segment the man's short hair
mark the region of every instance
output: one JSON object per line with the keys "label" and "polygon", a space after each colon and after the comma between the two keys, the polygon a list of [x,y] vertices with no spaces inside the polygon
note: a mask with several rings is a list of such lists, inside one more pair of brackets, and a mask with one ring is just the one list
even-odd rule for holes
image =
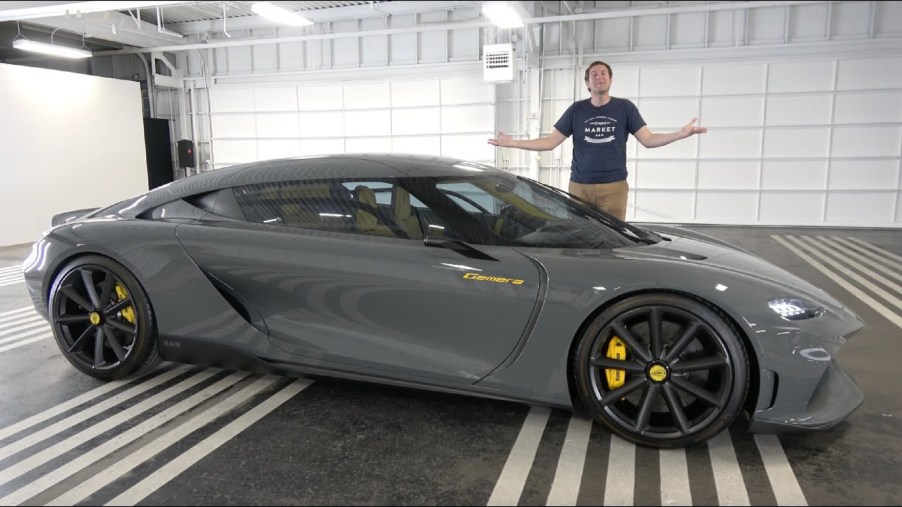
{"label": "man's short hair", "polygon": [[608,69],[609,77],[613,78],[613,73],[611,67],[606,63],[602,61],[594,61],[586,68],[584,80],[588,84],[589,77],[589,73],[592,67],[599,65],[603,65]]}

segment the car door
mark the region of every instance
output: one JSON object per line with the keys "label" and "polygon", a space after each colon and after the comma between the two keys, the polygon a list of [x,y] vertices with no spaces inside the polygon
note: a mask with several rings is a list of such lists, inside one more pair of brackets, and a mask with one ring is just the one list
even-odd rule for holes
{"label": "car door", "polygon": [[[538,298],[539,270],[531,260],[507,247],[481,247],[484,259],[447,248],[430,248],[420,239],[408,239],[391,234],[391,227],[371,227],[361,234],[353,226],[356,211],[379,212],[372,207],[337,207],[333,198],[331,210],[319,213],[333,220],[328,226],[309,222],[296,226],[286,224],[284,210],[290,210],[293,217],[304,216],[305,204],[295,200],[270,206],[270,216],[261,211],[248,222],[213,222],[181,225],[177,232],[181,244],[201,269],[233,290],[262,316],[273,345],[295,357],[297,363],[406,380],[472,384],[489,373],[510,355],[522,337]],[[275,196],[306,195],[304,188],[275,188]],[[363,197],[360,186],[344,180],[344,188],[354,188]],[[337,215],[350,219],[351,224],[335,225]]]}

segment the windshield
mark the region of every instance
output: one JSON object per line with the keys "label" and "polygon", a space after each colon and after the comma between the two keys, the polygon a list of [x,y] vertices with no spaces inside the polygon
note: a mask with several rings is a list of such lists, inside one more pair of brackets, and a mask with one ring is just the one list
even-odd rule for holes
{"label": "windshield", "polygon": [[434,178],[413,178],[405,182],[411,195],[411,206],[427,236],[457,239],[473,244],[554,248],[613,248],[633,245],[639,242],[655,242],[653,235],[623,222],[580,201],[560,190],[527,179],[505,174],[477,175],[458,177]]}

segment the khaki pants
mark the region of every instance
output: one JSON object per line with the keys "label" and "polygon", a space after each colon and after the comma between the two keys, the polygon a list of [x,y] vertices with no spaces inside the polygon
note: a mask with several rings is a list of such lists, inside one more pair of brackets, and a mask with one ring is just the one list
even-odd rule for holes
{"label": "khaki pants", "polygon": [[594,184],[583,184],[569,181],[569,192],[582,200],[625,221],[629,187],[626,180],[622,180],[618,182]]}

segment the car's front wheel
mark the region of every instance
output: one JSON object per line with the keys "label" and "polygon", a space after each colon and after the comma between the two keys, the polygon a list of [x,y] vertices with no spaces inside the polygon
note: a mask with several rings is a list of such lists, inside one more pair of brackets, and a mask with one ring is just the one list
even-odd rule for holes
{"label": "car's front wheel", "polygon": [[623,300],[601,312],[588,326],[575,349],[573,370],[579,395],[592,416],[622,438],[643,445],[661,448],[685,447],[706,441],[730,425],[740,412],[749,384],[749,370],[747,354],[734,328],[715,310],[704,303],[675,294],[644,294]]}
{"label": "car's front wheel", "polygon": [[156,334],[153,313],[148,297],[138,281],[125,267],[109,258],[91,255],[80,257],[72,261],[61,270],[54,281],[50,295],[49,315],[54,335],[63,355],[79,370],[91,376],[106,380],[119,379],[151,368],[161,361],[154,338]]}

